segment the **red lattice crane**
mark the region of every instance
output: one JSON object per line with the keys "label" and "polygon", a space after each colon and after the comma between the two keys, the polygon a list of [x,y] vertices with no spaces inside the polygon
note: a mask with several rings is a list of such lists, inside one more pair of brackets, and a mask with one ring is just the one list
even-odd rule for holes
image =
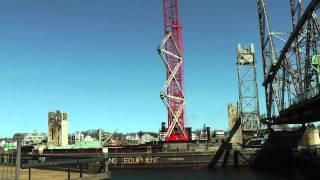
{"label": "red lattice crane", "polygon": [[164,14],[164,32],[165,36],[160,45],[159,49],[159,53],[166,67],[166,82],[161,92],[160,96],[166,107],[168,111],[168,128],[164,131],[166,132],[165,139],[167,141],[188,141],[188,135],[185,129],[184,116],[184,109],[185,105],[184,90],[183,65],[183,59],[182,36],[182,26],[179,21],[178,0],[163,0]]}

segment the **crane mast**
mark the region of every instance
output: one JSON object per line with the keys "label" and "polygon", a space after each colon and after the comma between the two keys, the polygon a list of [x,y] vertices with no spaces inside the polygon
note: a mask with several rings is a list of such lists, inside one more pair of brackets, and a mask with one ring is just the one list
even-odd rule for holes
{"label": "crane mast", "polygon": [[160,96],[162,100],[166,106],[168,111],[168,127],[166,130],[165,141],[188,141],[188,135],[185,129],[185,124],[184,109],[185,105],[184,92],[183,66],[183,62],[182,31],[182,25],[180,24],[179,17],[178,0],[163,0],[164,14],[164,33],[165,37],[161,43],[159,49],[159,53],[166,67],[166,82],[161,92]]}

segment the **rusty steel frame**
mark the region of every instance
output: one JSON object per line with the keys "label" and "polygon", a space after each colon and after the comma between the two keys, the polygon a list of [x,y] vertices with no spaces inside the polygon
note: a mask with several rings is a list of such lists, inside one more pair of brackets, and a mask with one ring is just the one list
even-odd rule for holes
{"label": "rusty steel frame", "polygon": [[[264,80],[263,84],[265,89],[266,103],[266,117],[264,118],[264,122],[270,124],[275,124],[282,112],[295,105],[307,101],[312,98],[319,95],[319,89],[315,89],[319,85],[318,74],[317,70],[319,70],[312,65],[311,60],[314,56],[318,55],[320,39],[319,38],[319,24],[317,18],[316,11],[319,6],[320,2],[319,0],[312,0],[304,11],[302,0],[290,0],[290,5],[292,26],[293,30],[290,34],[287,40],[283,40],[285,43],[281,50],[277,52],[274,40],[277,36],[272,32],[266,5],[266,0],[257,0],[259,23],[260,36],[264,76]],[[283,121],[285,123],[290,123],[290,119],[287,122]],[[304,123],[302,119],[300,123]]]}

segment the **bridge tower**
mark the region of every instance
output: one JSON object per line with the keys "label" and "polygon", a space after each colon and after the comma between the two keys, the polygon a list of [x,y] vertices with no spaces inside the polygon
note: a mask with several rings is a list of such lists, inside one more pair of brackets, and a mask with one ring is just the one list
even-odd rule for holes
{"label": "bridge tower", "polygon": [[182,35],[182,26],[180,22],[179,17],[178,0],[163,0],[164,28],[164,34],[165,36],[160,45],[158,52],[162,59],[166,67],[166,80],[165,84],[162,89],[160,96],[167,109],[168,113],[168,128],[166,128],[165,133],[166,133],[165,138],[166,141],[188,141],[188,135],[185,129],[185,118],[184,114],[185,102],[184,87],[183,64],[183,58]]}
{"label": "bridge tower", "polygon": [[237,63],[238,77],[239,99],[239,114],[241,121],[241,126],[244,134],[250,134],[254,133],[258,131],[260,127],[260,120],[259,105],[258,90],[256,74],[256,68],[255,49],[253,43],[248,47],[242,47],[238,43],[237,50]]}

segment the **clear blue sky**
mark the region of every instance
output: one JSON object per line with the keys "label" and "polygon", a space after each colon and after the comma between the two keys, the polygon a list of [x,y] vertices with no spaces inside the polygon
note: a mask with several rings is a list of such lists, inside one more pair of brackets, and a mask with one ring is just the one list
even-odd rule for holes
{"label": "clear blue sky", "polygon": [[[1,84],[0,99],[0,136],[10,136],[16,132],[31,132],[36,129],[47,133],[47,112],[59,109],[69,114],[69,132],[94,128],[103,128],[109,131],[119,128],[120,132],[145,130],[158,131],[161,121],[166,121],[166,110],[158,95],[165,80],[165,68],[158,55],[156,49],[163,36],[162,0],[127,0],[123,1],[77,0],[37,0],[29,1],[7,0],[0,3],[0,80]],[[205,123],[215,129],[227,129],[227,104],[231,102],[236,103],[238,96],[236,66],[236,43],[256,43],[258,66],[260,95],[264,94],[261,87],[261,63],[256,0],[238,0],[224,1],[201,0],[180,0],[180,17],[184,27],[183,34],[185,62],[186,114],[187,123],[195,129],[200,128]],[[273,28],[277,31],[290,28],[289,0],[280,2],[273,0],[269,5]],[[264,99],[261,95],[261,111],[264,112]]]}

